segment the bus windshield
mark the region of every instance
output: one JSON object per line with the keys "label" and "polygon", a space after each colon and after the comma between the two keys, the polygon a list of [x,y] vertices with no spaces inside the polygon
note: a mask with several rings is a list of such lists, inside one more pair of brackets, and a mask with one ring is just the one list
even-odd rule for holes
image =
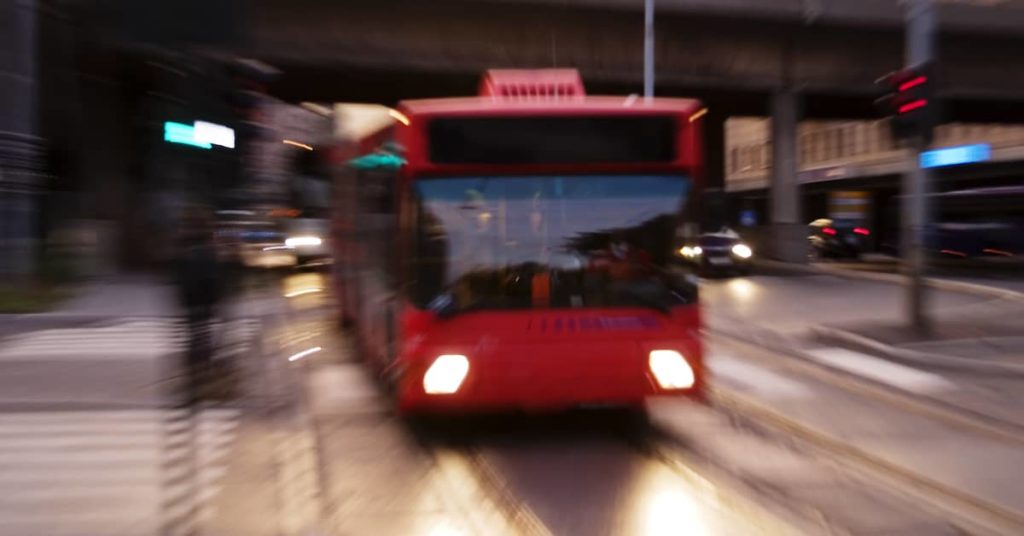
{"label": "bus windshield", "polygon": [[675,305],[694,302],[696,287],[683,273],[672,268],[674,238],[691,186],[690,179],[680,175],[592,175],[584,176],[525,176],[425,178],[412,183],[418,214],[411,261],[412,297],[417,306],[436,310],[507,309],[554,307],[652,307],[664,311]]}

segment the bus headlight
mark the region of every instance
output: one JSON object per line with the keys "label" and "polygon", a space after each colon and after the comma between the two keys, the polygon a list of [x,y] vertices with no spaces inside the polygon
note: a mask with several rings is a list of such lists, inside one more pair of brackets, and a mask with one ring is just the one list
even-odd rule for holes
{"label": "bus headlight", "polygon": [[437,357],[433,362],[424,375],[423,380],[424,391],[428,394],[451,394],[457,392],[468,373],[469,363],[466,356],[457,354],[445,354]]}
{"label": "bus headlight", "polygon": [[322,244],[322,240],[318,237],[314,236],[298,236],[285,239],[285,245],[292,248],[304,246],[318,246]]}
{"label": "bus headlight", "polygon": [[685,389],[693,387],[695,380],[694,372],[682,354],[674,350],[654,350],[649,353],[649,367],[661,389]]}
{"label": "bus headlight", "polygon": [[751,248],[744,244],[736,244],[731,249],[732,253],[738,257],[745,259],[751,258],[753,252]]}

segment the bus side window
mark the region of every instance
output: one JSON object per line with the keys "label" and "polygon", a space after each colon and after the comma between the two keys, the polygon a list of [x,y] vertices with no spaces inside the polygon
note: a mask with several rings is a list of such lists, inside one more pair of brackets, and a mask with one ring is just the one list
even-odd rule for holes
{"label": "bus side window", "polygon": [[395,173],[387,171],[361,172],[357,179],[361,184],[362,195],[360,201],[363,206],[362,210],[374,214],[394,214],[395,197]]}
{"label": "bus side window", "polygon": [[357,184],[358,198],[354,208],[359,215],[358,231],[360,248],[365,251],[363,265],[372,268],[373,272],[381,277],[388,288],[395,290],[398,285],[394,267],[398,260],[396,251],[397,245],[396,231],[397,225],[397,216],[395,212],[395,186],[396,170],[360,170],[355,178]]}

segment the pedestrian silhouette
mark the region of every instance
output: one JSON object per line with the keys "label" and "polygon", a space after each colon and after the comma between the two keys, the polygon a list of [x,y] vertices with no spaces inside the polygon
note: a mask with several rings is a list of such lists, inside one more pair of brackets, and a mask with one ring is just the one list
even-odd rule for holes
{"label": "pedestrian silhouette", "polygon": [[219,260],[211,222],[207,213],[196,211],[186,217],[177,271],[179,300],[183,310],[188,341],[184,358],[187,403],[195,403],[203,393],[205,385],[209,383],[214,350],[213,324],[218,314],[218,308],[223,297],[224,283],[223,268]]}

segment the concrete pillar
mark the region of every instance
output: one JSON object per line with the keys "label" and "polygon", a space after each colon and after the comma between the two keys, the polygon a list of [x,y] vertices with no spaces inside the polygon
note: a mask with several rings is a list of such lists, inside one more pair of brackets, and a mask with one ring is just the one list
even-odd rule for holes
{"label": "concrete pillar", "polygon": [[789,89],[777,92],[771,99],[771,126],[772,172],[770,192],[771,206],[771,241],[770,256],[780,261],[803,263],[807,261],[807,245],[806,222],[802,221],[800,195],[798,177],[797,130],[800,113],[799,94]]}
{"label": "concrete pillar", "polygon": [[728,215],[724,197],[725,177],[725,116],[710,107],[708,113],[704,116],[703,125],[704,152],[703,157],[705,166],[704,187],[706,195],[703,205],[704,211],[701,217],[701,224],[707,230],[717,230],[728,222]]}
{"label": "concrete pillar", "polygon": [[34,272],[37,236],[37,191],[41,181],[42,153],[43,144],[37,133],[37,76],[36,69],[37,9],[35,0],[0,0],[0,276],[26,276]]}

